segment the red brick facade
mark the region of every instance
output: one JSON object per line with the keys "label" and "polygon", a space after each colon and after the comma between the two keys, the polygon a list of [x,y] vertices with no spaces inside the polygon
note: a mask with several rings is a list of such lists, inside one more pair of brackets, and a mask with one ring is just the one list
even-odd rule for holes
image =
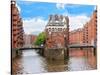
{"label": "red brick facade", "polygon": [[32,45],[35,41],[37,37],[36,35],[30,35],[31,37],[31,43]]}
{"label": "red brick facade", "polygon": [[82,44],[83,42],[83,29],[80,28],[76,30],[70,32],[69,37],[70,38],[69,41],[70,44]]}
{"label": "red brick facade", "polygon": [[76,30],[70,32],[70,37],[69,35],[70,40],[70,44],[81,44],[85,43],[90,44],[96,44],[97,36],[97,11],[94,11],[92,16],[91,17],[90,21],[86,23],[83,27],[83,28],[80,29],[80,28]]}
{"label": "red brick facade", "polygon": [[94,11],[92,16],[91,17],[90,21],[84,26],[84,32],[83,30],[84,34],[83,36],[84,36],[83,42],[85,43],[92,44],[96,41],[97,35],[97,11]]}
{"label": "red brick facade", "polygon": [[21,17],[20,17],[18,8],[16,6],[16,2],[15,1],[11,1],[11,24],[12,38],[12,48],[19,48],[23,46],[24,42],[23,36],[24,32],[23,27],[23,23]]}
{"label": "red brick facade", "polygon": [[24,47],[29,47],[33,46],[33,44],[35,41],[37,37],[36,35],[28,34],[24,34],[24,41],[25,39],[24,43],[25,41]]}

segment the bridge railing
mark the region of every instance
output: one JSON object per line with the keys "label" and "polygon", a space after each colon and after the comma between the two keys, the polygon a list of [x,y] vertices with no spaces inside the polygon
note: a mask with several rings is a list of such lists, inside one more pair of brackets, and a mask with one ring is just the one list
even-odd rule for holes
{"label": "bridge railing", "polygon": [[94,47],[96,46],[92,44],[88,44],[84,43],[82,44],[72,44],[68,45],[69,48],[74,47]]}

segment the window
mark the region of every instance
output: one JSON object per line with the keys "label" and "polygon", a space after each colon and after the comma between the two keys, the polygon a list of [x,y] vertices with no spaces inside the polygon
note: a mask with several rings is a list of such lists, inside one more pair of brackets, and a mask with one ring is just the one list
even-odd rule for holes
{"label": "window", "polygon": [[15,13],[13,13],[13,16],[17,16],[17,14]]}
{"label": "window", "polygon": [[54,31],[57,32],[57,28],[55,28]]}
{"label": "window", "polygon": [[62,28],[58,29],[61,31],[62,31]]}
{"label": "window", "polygon": [[16,36],[18,34],[14,33],[13,36]]}
{"label": "window", "polygon": [[48,31],[51,31],[51,29],[50,27]]}
{"label": "window", "polygon": [[53,33],[54,32],[54,28],[52,28]]}
{"label": "window", "polygon": [[14,39],[14,43],[16,43],[16,41]]}
{"label": "window", "polygon": [[58,28],[58,31],[62,31],[62,28]]}

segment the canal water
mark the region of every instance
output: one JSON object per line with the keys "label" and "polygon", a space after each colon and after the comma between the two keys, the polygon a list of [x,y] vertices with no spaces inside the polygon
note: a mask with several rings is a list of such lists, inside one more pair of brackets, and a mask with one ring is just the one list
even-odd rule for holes
{"label": "canal water", "polygon": [[97,65],[96,64],[96,56],[94,56],[93,51],[92,49],[81,49],[83,50],[77,49],[70,49],[69,52],[69,59],[67,60],[62,61],[48,60],[41,56],[36,52],[37,51],[33,49],[31,50],[23,50],[22,55],[21,57],[15,57],[17,58],[13,60],[12,66],[12,70],[14,74],[30,74],[39,73],[54,72],[58,72],[73,71],[79,71],[88,70],[92,70],[96,69]]}

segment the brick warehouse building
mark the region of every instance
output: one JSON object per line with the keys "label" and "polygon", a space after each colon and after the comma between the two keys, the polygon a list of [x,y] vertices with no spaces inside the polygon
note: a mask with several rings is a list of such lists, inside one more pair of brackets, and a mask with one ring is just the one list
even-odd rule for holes
{"label": "brick warehouse building", "polygon": [[70,44],[82,44],[83,42],[83,29],[81,28],[76,29],[78,30],[74,30],[69,33],[70,36],[68,37],[70,38],[69,41]]}
{"label": "brick warehouse building", "polygon": [[33,45],[37,37],[36,35],[28,34],[24,34],[24,41],[25,39],[24,43],[25,41],[24,47],[27,47],[25,48],[29,47],[33,47],[35,45]]}
{"label": "brick warehouse building", "polygon": [[14,49],[18,48],[23,47],[24,42],[23,35],[24,34],[23,25],[22,18],[20,16],[18,8],[16,6],[16,1],[11,1],[11,24],[12,38],[12,49]]}
{"label": "brick warehouse building", "polygon": [[69,41],[70,39],[70,44],[81,44],[85,43],[93,45],[94,43],[96,46],[97,36],[97,10],[95,10],[92,15],[89,21],[89,22],[86,23],[83,27],[84,28],[80,28],[76,30],[70,31],[70,32],[69,36],[70,34],[69,39],[70,37]]}
{"label": "brick warehouse building", "polygon": [[96,9],[93,13],[93,15],[92,15],[90,20],[87,24],[86,22],[86,26],[85,24],[83,30],[84,28],[83,33],[84,40],[83,38],[83,43],[94,44],[96,42],[97,38],[97,12]]}
{"label": "brick warehouse building", "polygon": [[[65,50],[59,50],[61,49],[62,49],[66,48],[69,43],[69,20],[68,16],[58,15],[50,15],[49,20],[45,28],[46,36],[47,34],[46,45],[47,51],[45,51],[47,56],[52,58],[59,59],[60,59],[60,54],[62,53],[63,55],[61,55],[62,59],[63,57],[64,54],[63,54],[64,52],[63,51]],[[58,50],[57,50],[55,49],[60,49]]]}

